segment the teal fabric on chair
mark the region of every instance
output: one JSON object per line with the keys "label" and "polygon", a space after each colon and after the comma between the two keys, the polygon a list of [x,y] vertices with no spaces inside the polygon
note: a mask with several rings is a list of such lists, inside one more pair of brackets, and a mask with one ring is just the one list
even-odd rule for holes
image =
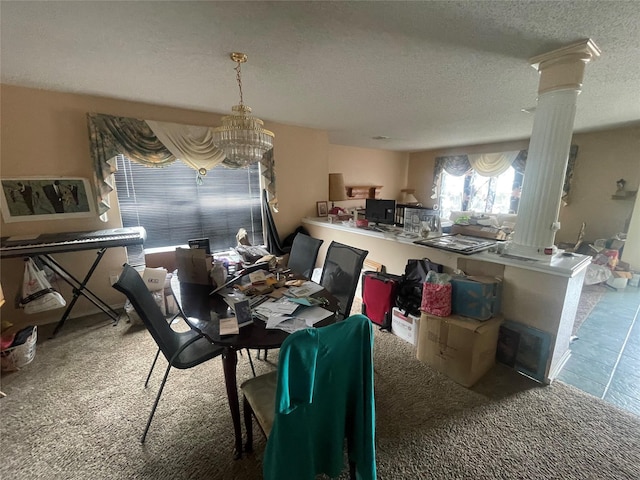
{"label": "teal fabric on chair", "polygon": [[320,472],[336,478],[344,468],[344,440],[346,436],[351,477],[365,480],[376,479],[375,444],[375,409],[373,375],[373,332],[370,321],[364,315],[355,315],[327,327],[304,329],[289,336],[281,346],[277,372],[250,379],[241,386],[244,396],[247,433],[247,451],[252,449],[251,412],[255,413],[256,418],[268,437],[263,463],[264,479],[269,480],[297,480],[314,479]]}

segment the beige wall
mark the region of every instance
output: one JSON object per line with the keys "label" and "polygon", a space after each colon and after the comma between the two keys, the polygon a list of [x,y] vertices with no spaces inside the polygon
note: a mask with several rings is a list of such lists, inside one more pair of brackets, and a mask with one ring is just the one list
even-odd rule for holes
{"label": "beige wall", "polygon": [[[624,230],[631,216],[633,208],[633,201],[621,201],[610,198],[616,189],[615,181],[620,178],[625,178],[629,190],[636,190],[640,182],[640,162],[637,155],[640,150],[640,126],[574,135],[572,141],[578,148],[570,201],[569,205],[561,207],[559,218],[562,226],[556,237],[556,243],[574,241],[583,221],[587,223],[585,239],[609,238]],[[416,189],[416,197],[426,205],[432,205],[430,198],[433,179],[434,159],[439,156],[472,153],[485,153],[514,150],[528,148],[528,139],[520,142],[513,142],[471,146],[412,153],[409,162],[408,179],[417,183],[410,186]]]}
{"label": "beige wall", "polygon": [[[0,85],[0,99],[1,177],[6,178],[24,176],[75,176],[92,178],[86,118],[87,111],[138,118],[198,125],[219,125],[220,115],[92,96],[67,94],[4,85]],[[395,191],[403,185],[406,172],[406,155],[381,151],[330,146],[326,131],[303,128],[267,122],[267,127],[275,133],[276,182],[280,212],[274,215],[281,238],[298,227],[303,216],[316,216],[316,201],[327,200],[330,157],[332,168],[343,167],[348,179],[352,172],[364,171],[366,176],[354,175],[359,181],[385,185]],[[0,220],[1,236],[105,229],[121,226],[117,201],[112,193],[112,206],[108,223],[103,223],[97,217],[68,220],[23,222],[6,224]],[[13,309],[12,298],[19,293],[24,263],[19,259],[6,259],[0,262],[0,276],[5,295],[9,299],[0,312],[2,318],[18,325],[56,322],[62,314],[61,310],[26,316],[20,309]],[[122,305],[124,298],[109,285],[109,274],[118,273],[126,260],[124,248],[109,249],[88,286],[109,304],[116,306]],[[76,276],[82,278],[95,258],[95,250],[56,255],[57,259]],[[71,314],[75,317],[98,311],[86,299],[81,297]],[[73,292],[61,281],[57,286],[69,302]],[[402,164],[400,168],[394,167],[393,162],[399,159]]]}
{"label": "beige wall", "polygon": [[[399,200],[403,199],[400,190],[406,187],[406,182],[409,154],[405,153],[335,145],[330,145],[328,161],[329,173],[342,173],[347,186],[379,185],[383,187],[380,191],[379,198]],[[366,200],[349,200],[335,204],[343,208],[364,207]]]}
{"label": "beige wall", "polygon": [[589,239],[610,238],[617,233],[625,231],[631,218],[634,204],[633,200],[615,200],[611,198],[616,190],[616,180],[623,178],[627,181],[626,188],[630,190],[637,190],[640,183],[640,126],[575,135],[573,143],[579,145],[570,203],[561,208],[560,217],[562,229],[557,235],[563,241],[569,241],[574,239],[583,221],[587,223],[585,237]]}

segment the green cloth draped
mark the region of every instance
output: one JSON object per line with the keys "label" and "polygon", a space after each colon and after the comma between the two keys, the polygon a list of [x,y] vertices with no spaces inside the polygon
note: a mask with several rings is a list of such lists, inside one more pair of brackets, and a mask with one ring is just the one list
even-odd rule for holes
{"label": "green cloth draped", "polygon": [[357,479],[376,480],[375,441],[375,412],[373,362],[373,333],[370,320],[362,315],[354,315],[342,321],[322,328],[310,328],[293,333],[282,344],[279,354],[274,423],[268,439],[264,455],[263,473],[266,480],[292,480],[313,479],[321,472],[335,479],[344,468],[344,439],[347,438],[348,459],[356,464]]}

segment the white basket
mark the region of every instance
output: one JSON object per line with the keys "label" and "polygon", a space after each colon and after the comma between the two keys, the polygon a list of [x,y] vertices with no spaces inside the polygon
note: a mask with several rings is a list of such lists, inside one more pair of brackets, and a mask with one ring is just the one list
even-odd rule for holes
{"label": "white basket", "polygon": [[34,327],[33,332],[23,344],[10,348],[0,352],[0,369],[3,371],[16,371],[33,361],[36,352],[37,332],[37,327]]}

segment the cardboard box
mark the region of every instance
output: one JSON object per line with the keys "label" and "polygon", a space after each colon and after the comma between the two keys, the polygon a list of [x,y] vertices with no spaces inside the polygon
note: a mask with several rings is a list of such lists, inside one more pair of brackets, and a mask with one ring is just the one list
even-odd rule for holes
{"label": "cardboard box", "polygon": [[616,289],[625,289],[630,278],[634,277],[630,272],[613,271],[611,278],[607,279],[606,284]]}
{"label": "cardboard box", "polygon": [[471,236],[499,240],[505,240],[507,236],[505,232],[499,228],[477,225],[463,225],[455,224],[451,226],[450,233],[455,235],[456,234],[468,235]]}
{"label": "cardboard box", "polygon": [[483,322],[459,316],[441,317],[434,316],[423,313],[420,319],[420,326],[418,336],[417,358],[445,374],[465,387],[470,387],[478,380],[494,365],[499,331],[503,319],[499,316]]}
{"label": "cardboard box", "polygon": [[417,345],[418,339],[420,317],[408,314],[406,316],[399,308],[395,307],[392,309],[391,328],[392,333],[413,345]]}
{"label": "cardboard box", "polygon": [[208,255],[204,249],[185,249],[179,247],[175,250],[178,275],[180,282],[191,283],[196,284],[211,285],[210,270],[211,272],[213,264],[212,262],[213,258],[212,255]]}
{"label": "cardboard box", "polygon": [[502,282],[500,278],[485,276],[453,276],[451,281],[452,287],[452,313],[479,320],[487,320],[501,313]]}

